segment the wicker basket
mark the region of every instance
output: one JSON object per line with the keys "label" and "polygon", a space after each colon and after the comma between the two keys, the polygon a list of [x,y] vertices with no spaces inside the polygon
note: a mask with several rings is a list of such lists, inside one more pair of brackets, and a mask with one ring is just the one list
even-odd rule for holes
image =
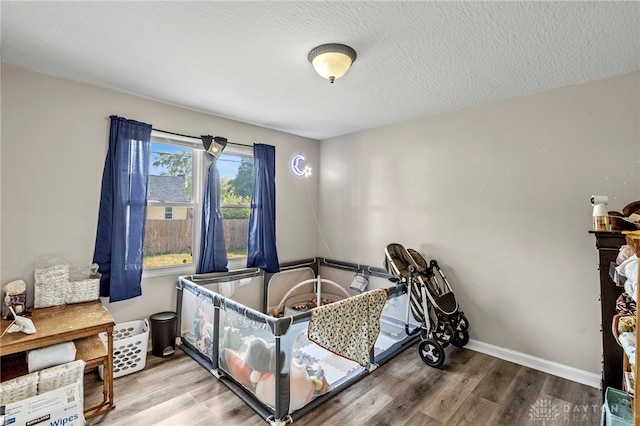
{"label": "wicker basket", "polygon": [[[147,319],[116,324],[113,333],[113,377],[116,378],[142,370],[145,367],[149,335],[149,323]],[[106,333],[100,333],[99,335],[105,346],[107,346]],[[103,366],[99,366],[99,372],[100,378],[103,379]]]}
{"label": "wicker basket", "polygon": [[100,297],[100,273],[93,274],[85,279],[81,279],[76,281],[69,281],[69,265],[54,265],[47,268],[36,269],[35,273],[34,294],[34,299],[33,303],[35,308],[45,308],[49,306],[58,306],[67,303],[75,303],[88,302],[92,300],[98,300]]}
{"label": "wicker basket", "polygon": [[69,265],[60,264],[44,268],[37,268],[34,274],[35,278],[34,289],[34,307],[38,308],[91,301],[99,299],[100,285],[100,273],[87,274],[86,278],[78,279],[70,281],[70,270]]}
{"label": "wicker basket", "polygon": [[66,298],[66,303],[69,304],[91,301],[99,299],[100,285],[100,277],[96,278],[91,278],[78,281],[71,281],[67,283]]}
{"label": "wicker basket", "polygon": [[67,285],[69,278],[69,265],[54,265],[46,268],[36,268],[34,275],[35,279],[34,288],[34,307],[38,308],[62,305],[66,302]]}

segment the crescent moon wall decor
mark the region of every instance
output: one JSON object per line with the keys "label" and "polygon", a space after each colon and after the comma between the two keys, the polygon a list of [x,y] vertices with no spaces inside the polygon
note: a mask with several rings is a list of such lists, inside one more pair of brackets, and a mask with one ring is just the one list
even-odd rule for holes
{"label": "crescent moon wall decor", "polygon": [[305,164],[306,160],[305,156],[301,153],[297,153],[292,156],[290,164],[291,170],[294,175],[298,177],[304,177],[311,176],[312,170],[311,172],[311,167]]}

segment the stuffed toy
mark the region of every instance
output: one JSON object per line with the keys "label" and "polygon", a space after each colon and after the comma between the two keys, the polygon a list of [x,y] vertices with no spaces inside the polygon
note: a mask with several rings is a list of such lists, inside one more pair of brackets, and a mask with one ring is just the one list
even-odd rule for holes
{"label": "stuffed toy", "polygon": [[[316,390],[314,382],[309,376],[306,369],[302,366],[294,362],[291,367],[290,376],[290,410],[294,411],[303,407],[312,400]],[[255,392],[256,397],[262,402],[271,406],[275,406],[275,373],[268,373],[261,375],[256,385]]]}
{"label": "stuffed toy", "polygon": [[[255,395],[262,402],[271,406],[275,406],[275,395],[276,389],[275,384],[276,364],[274,348],[269,346],[264,340],[258,338],[251,341],[245,354],[245,364],[250,366],[253,370],[250,376],[251,381],[255,384]],[[309,374],[305,366],[301,365],[294,361],[291,366],[289,374],[290,378],[290,410],[296,410],[301,408],[311,401],[317,389],[316,384]]]}
{"label": "stuffed toy", "polygon": [[252,370],[264,373],[271,373],[275,372],[275,351],[267,345],[265,341],[259,338],[256,338],[249,343],[247,351],[245,354],[245,363],[251,366]]}

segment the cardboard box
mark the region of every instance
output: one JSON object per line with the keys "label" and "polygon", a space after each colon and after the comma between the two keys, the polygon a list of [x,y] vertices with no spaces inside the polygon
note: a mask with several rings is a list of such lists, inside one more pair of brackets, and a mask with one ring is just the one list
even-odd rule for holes
{"label": "cardboard box", "polygon": [[81,393],[80,383],[74,383],[39,395],[9,404],[5,407],[4,424],[6,426],[84,426],[85,422],[83,411],[83,399]]}

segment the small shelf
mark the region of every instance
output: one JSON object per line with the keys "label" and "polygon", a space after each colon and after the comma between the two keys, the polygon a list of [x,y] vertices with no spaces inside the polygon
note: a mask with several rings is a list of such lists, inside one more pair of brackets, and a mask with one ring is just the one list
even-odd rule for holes
{"label": "small shelf", "polygon": [[86,363],[85,371],[89,371],[97,367],[106,363],[108,357],[108,353],[106,348],[98,335],[97,335],[75,340],[74,342],[76,347],[76,359],[83,359]]}
{"label": "small shelf", "polygon": [[0,364],[0,382],[3,382],[28,374],[28,368],[26,356],[27,355],[23,352],[2,356]]}
{"label": "small shelf", "polygon": [[[629,380],[632,382],[634,387],[633,392],[627,391],[629,394],[633,394],[632,400],[634,425],[640,425],[640,398],[634,396],[638,394],[638,388],[637,371],[640,365],[640,354],[637,349],[635,352],[635,369],[631,368],[629,360],[626,354],[624,355],[624,360],[623,375],[631,373],[632,375]],[[640,258],[640,231],[626,233],[626,241],[633,249],[636,255]],[[640,324],[638,316],[638,311],[636,308],[636,349],[640,347],[639,343],[640,341],[637,327]],[[638,274],[640,277],[640,262],[638,262]]]}

